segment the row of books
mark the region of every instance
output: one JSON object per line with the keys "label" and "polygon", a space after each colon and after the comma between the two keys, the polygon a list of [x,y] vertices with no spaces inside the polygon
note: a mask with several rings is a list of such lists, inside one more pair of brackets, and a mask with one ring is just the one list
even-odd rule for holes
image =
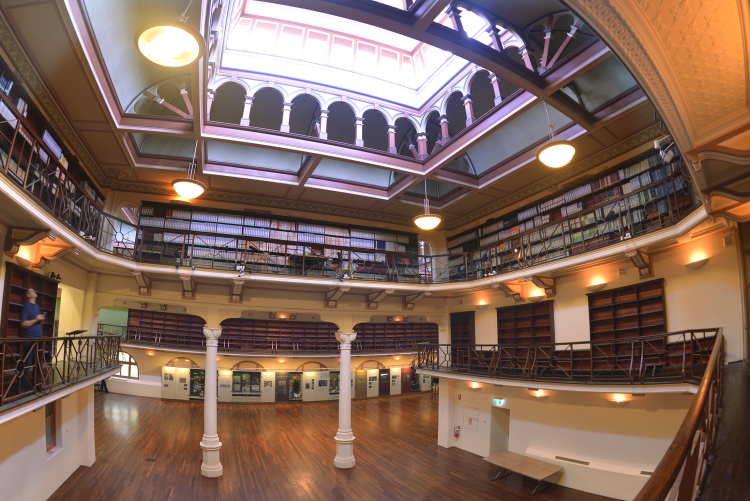
{"label": "row of books", "polygon": [[627,182],[623,183],[622,186],[623,194],[627,194],[637,190],[644,186],[651,184],[652,180],[649,172],[644,172],[640,174],[633,177]]}
{"label": "row of books", "polygon": [[594,194],[593,198],[594,204],[598,205],[611,199],[619,197],[621,195],[620,186],[615,186],[613,187]]}
{"label": "row of books", "polygon": [[591,183],[591,187],[594,191],[611,185],[620,180],[618,172],[613,173],[608,175],[602,178]]}

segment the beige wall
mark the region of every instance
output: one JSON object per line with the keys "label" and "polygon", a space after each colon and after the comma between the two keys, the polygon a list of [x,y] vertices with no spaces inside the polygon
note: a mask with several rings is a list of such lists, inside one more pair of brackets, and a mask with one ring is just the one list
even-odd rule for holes
{"label": "beige wall", "polygon": [[[672,332],[689,329],[723,327],[726,344],[726,362],[743,360],[744,346],[744,324],[740,268],[735,244],[723,247],[723,233],[698,240],[653,255],[654,278],[665,278],[667,330]],[[640,283],[638,271],[628,260],[556,278],[557,294],[554,298],[555,326],[556,342],[588,341],[590,337],[586,287],[595,282],[606,281],[608,289]],[[499,291],[486,291],[455,298],[449,307],[455,311],[476,310],[476,342],[490,344],[497,343],[497,319],[496,308],[515,305],[515,301]],[[702,253],[710,259],[703,268],[695,270],[686,268],[685,264]],[[481,302],[490,304],[484,310],[477,310],[475,305]],[[626,267],[627,275],[619,275],[619,269]],[[465,301],[463,305],[457,304],[461,298]]]}
{"label": "beige wall", "polygon": [[[569,487],[619,499],[633,499],[648,478],[639,471],[653,471],[671,443],[693,400],[693,395],[678,393],[661,393],[632,398],[628,403],[620,404],[608,401],[610,394],[579,391],[549,391],[546,398],[532,397],[526,387],[501,387],[485,384],[478,390],[470,389],[468,381],[440,378],[441,410],[441,421],[446,420],[440,431],[439,444],[448,447],[456,447],[484,457],[491,453],[490,423],[494,397],[504,398],[502,408],[510,409],[510,428],[508,450],[563,466],[563,473],[551,477],[550,481]],[[467,407],[477,409],[479,414],[478,431],[469,431],[464,415]],[[552,459],[557,456],[592,462],[588,467]],[[457,425],[462,427],[459,438],[454,440],[452,428]]]}
{"label": "beige wall", "polygon": [[95,462],[93,408],[94,395],[93,384],[72,394],[66,398],[56,400],[58,419],[57,441],[58,447],[46,453],[45,414],[43,406],[39,411],[27,413],[0,425],[0,499],[9,500],[44,501],[80,466],[90,466]]}

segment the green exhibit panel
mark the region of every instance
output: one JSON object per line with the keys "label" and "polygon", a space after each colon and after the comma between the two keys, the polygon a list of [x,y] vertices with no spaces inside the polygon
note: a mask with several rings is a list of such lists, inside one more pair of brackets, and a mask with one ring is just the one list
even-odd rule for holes
{"label": "green exhibit panel", "polygon": [[289,401],[302,401],[302,389],[303,381],[302,383],[303,373],[301,372],[290,372],[289,375]]}
{"label": "green exhibit panel", "polygon": [[189,381],[189,400],[203,400],[205,392],[205,369],[190,369]]}
{"label": "green exhibit panel", "polygon": [[275,391],[274,387],[275,379],[275,373],[266,371],[261,373],[261,402],[271,403],[275,401]]}
{"label": "green exhibit panel", "polygon": [[340,391],[340,371],[330,371],[329,396],[329,400],[338,400]]}
{"label": "green exhibit panel", "polygon": [[316,400],[323,401],[330,400],[330,375],[331,374],[327,373],[317,372],[316,391]]}
{"label": "green exhibit panel", "polygon": [[276,372],[275,375],[275,402],[284,402],[289,401],[290,396],[289,383],[289,373],[285,372]]}
{"label": "green exhibit panel", "polygon": [[379,369],[368,369],[367,372],[367,390],[366,397],[369,398],[378,397],[380,393],[379,392],[379,384],[378,380],[379,376]]}
{"label": "green exhibit panel", "polygon": [[384,368],[379,369],[379,396],[387,396],[391,394],[390,369]]}
{"label": "green exhibit panel", "polygon": [[390,395],[400,395],[402,392],[402,386],[401,379],[402,369],[398,368],[390,370],[390,382],[391,380],[390,388]]}
{"label": "green exhibit panel", "polygon": [[367,399],[369,395],[369,391],[368,387],[372,385],[368,380],[368,371],[364,370],[355,370],[355,389],[354,394],[356,399]]}
{"label": "green exhibit panel", "polygon": [[315,372],[304,372],[303,374],[302,401],[317,401],[317,394],[316,383],[318,374]]}
{"label": "green exhibit panel", "polygon": [[232,401],[237,402],[261,402],[261,373],[254,371],[234,371],[232,378]]}

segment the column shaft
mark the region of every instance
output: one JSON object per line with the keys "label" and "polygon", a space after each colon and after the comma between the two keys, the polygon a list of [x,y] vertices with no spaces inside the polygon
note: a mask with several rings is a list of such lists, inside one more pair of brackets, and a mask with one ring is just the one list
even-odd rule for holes
{"label": "column shaft", "polygon": [[290,132],[290,127],[289,123],[292,104],[291,102],[287,103],[283,103],[283,109],[282,122],[280,130],[282,132]]}
{"label": "column shaft", "polygon": [[327,119],[329,111],[327,110],[321,110],[320,119],[320,129],[319,138],[323,139],[327,139]]}
{"label": "column shaft", "polygon": [[250,114],[253,101],[253,96],[245,96],[242,118],[241,119],[240,125],[245,126],[250,126]]}
{"label": "column shaft", "polygon": [[221,328],[210,328],[204,327],[204,335],[206,339],[206,366],[204,400],[204,433],[200,445],[203,450],[203,462],[201,466],[201,475],[208,477],[218,477],[223,475],[223,468],[220,462],[219,451],[222,445],[219,439],[217,429],[217,359],[218,339],[221,333]]}
{"label": "column shaft", "polygon": [[351,343],[356,339],[356,333],[337,333],[336,336],[340,343],[340,360],[339,405],[339,427],[336,435],[334,439],[336,442],[336,455],[334,459],[334,465],[339,468],[351,468],[355,466],[355,459],[353,453],[353,442],[355,439],[351,427],[351,386],[350,382],[351,374]]}
{"label": "column shaft", "polygon": [[395,144],[395,139],[396,127],[394,126],[388,126],[388,150],[386,150],[390,153],[397,153],[397,150]]}

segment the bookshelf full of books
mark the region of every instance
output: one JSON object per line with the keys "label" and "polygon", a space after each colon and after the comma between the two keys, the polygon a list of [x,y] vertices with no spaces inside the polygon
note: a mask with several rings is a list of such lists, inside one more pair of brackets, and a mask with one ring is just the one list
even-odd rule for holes
{"label": "bookshelf full of books", "polygon": [[449,237],[447,244],[451,256],[468,253],[467,270],[451,270],[446,276],[464,274],[470,279],[529,266],[595,249],[613,242],[633,237],[675,222],[701,203],[685,178],[677,151],[670,163],[664,163],[661,155],[657,153],[606,171],[594,179],[516,212],[487,222],[483,225]]}
{"label": "bookshelf full of books", "polygon": [[236,269],[243,266],[248,271],[302,275],[335,277],[347,274],[354,279],[371,279],[376,276],[383,280],[418,281],[417,234],[376,231],[372,229],[334,226],[323,222],[285,219],[255,214],[203,209],[194,210],[173,204],[144,202],[140,212],[140,261],[218,269]]}

